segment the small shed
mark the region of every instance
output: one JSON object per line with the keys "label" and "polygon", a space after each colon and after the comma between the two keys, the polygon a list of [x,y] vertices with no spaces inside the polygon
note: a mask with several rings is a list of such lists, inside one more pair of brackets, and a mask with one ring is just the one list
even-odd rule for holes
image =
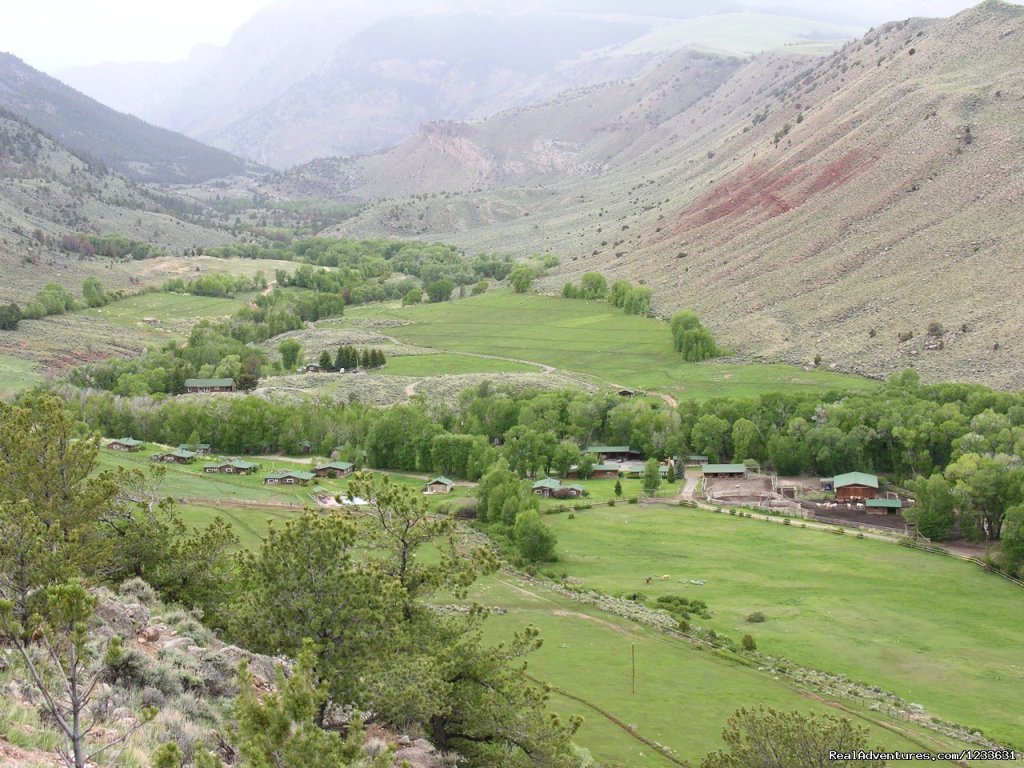
{"label": "small shed", "polygon": [[748,470],[744,464],[711,464],[709,463],[702,466],[702,473],[705,478],[734,478],[739,479],[746,478]]}
{"label": "small shed", "polygon": [[210,444],[203,443],[199,443],[194,445],[190,444],[180,444],[178,447],[179,450],[184,450],[191,451],[197,454],[203,455],[207,455],[211,453],[212,448]]}
{"label": "small shed", "polygon": [[321,478],[330,477],[344,477],[350,475],[354,470],[354,465],[349,462],[334,461],[324,464],[315,466],[313,471],[316,476]]}
{"label": "small shed", "polygon": [[308,454],[312,453],[312,449],[313,447],[311,441],[307,440],[302,440],[299,444],[300,449],[303,454]]}
{"label": "small shed", "polygon": [[264,484],[298,484],[305,485],[316,476],[312,472],[296,470],[288,470],[284,471],[276,471],[268,473],[264,479]]}
{"label": "small shed", "polygon": [[876,498],[878,494],[879,483],[876,475],[860,472],[849,472],[834,476],[834,488],[837,501],[863,501]]}
{"label": "small shed", "polygon": [[591,479],[617,479],[619,475],[619,465],[611,463],[595,464],[592,468]]}
{"label": "small shed", "polygon": [[195,378],[185,380],[184,387],[186,393],[206,393],[229,392],[234,391],[234,380],[230,378],[211,378],[207,379]]}
{"label": "small shed", "polygon": [[204,465],[203,469],[204,473],[241,474],[245,475],[251,474],[257,470],[259,465],[255,463],[239,460],[234,460]]}
{"label": "small shed", "polygon": [[120,451],[135,452],[139,450],[143,444],[143,441],[137,440],[129,437],[126,437],[111,441],[107,445],[108,449]]}
{"label": "small shed", "polygon": [[625,398],[631,398],[636,396],[636,391],[633,389],[627,388],[623,388],[618,390],[618,396]]}
{"label": "small shed", "polygon": [[430,481],[424,486],[423,494],[442,494],[449,493],[454,486],[454,482],[444,476],[440,476]]}
{"label": "small shed", "polygon": [[323,370],[320,365],[316,364],[307,364],[304,368],[304,372],[313,372],[311,373],[320,372]]}
{"label": "small shed", "polygon": [[879,498],[867,499],[865,503],[867,514],[898,514],[903,505],[901,499]]}

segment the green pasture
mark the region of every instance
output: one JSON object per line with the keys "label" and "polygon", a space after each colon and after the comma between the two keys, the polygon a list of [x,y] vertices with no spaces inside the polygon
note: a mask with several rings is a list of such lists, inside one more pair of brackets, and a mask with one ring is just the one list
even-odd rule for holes
{"label": "green pasture", "polygon": [[375,372],[381,375],[420,377],[482,373],[517,373],[524,372],[533,373],[538,371],[538,366],[529,365],[505,360],[468,355],[452,354],[431,354],[429,355],[408,355],[389,358],[385,367]]}
{"label": "green pasture", "polygon": [[[929,714],[975,728],[998,740],[1024,746],[1024,648],[1020,641],[1024,620],[1024,589],[971,564],[849,534],[843,535],[679,507],[618,505],[544,518],[558,536],[560,561],[553,568],[582,580],[584,586],[612,593],[642,592],[651,599],[667,593],[705,600],[714,617],[699,622],[737,641],[751,633],[762,652],[882,687],[926,708]],[[748,623],[745,617],[758,610],[766,615],[765,623]]]}
{"label": "green pasture", "polygon": [[678,397],[704,399],[714,396],[750,396],[772,391],[822,391],[831,389],[870,390],[878,384],[865,378],[785,365],[723,363],[683,363],[672,349],[669,325],[657,319],[626,315],[608,303],[496,291],[463,300],[406,307],[378,305],[355,308],[347,314],[354,319],[401,319],[410,323],[387,331],[405,343],[442,350],[488,354],[549,365],[559,369],[591,375],[612,385],[668,391]]}
{"label": "green pasture", "polygon": [[[817,700],[731,656],[697,648],[688,643],[574,601],[507,574],[499,574],[477,583],[472,598],[484,605],[501,607],[507,612],[492,614],[485,623],[488,640],[507,640],[513,632],[531,624],[541,629],[544,645],[528,658],[528,673],[598,707],[631,727],[641,736],[671,748],[677,757],[697,766],[702,755],[721,746],[720,735],[725,719],[740,707],[762,705],[779,709],[839,713],[871,728],[871,741],[888,750],[949,750],[955,746],[939,735],[893,721],[845,701],[846,712],[837,712],[829,700]],[[551,709],[563,717],[577,713],[585,719],[576,741],[587,747],[600,762],[607,765],[669,767],[673,764],[595,710],[555,692],[550,699]],[[636,649],[636,689],[633,693],[631,658]]]}
{"label": "green pasture", "polygon": [[[219,298],[160,292],[152,292],[138,295],[100,307],[82,310],[82,314],[103,319],[114,324],[134,328],[141,325],[151,330],[176,329],[183,321],[190,325],[198,320],[228,317],[246,304],[241,298]],[[146,323],[145,318],[154,318],[159,322],[151,324]]]}
{"label": "green pasture", "polygon": [[28,389],[43,381],[43,376],[35,370],[33,361],[21,359],[5,354],[0,354],[0,400],[10,399],[23,390]]}

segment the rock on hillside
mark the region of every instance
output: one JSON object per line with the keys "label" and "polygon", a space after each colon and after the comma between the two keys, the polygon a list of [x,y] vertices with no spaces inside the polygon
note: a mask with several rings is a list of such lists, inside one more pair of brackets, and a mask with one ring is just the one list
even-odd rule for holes
{"label": "rock on hillside", "polygon": [[[1024,323],[1018,252],[1024,228],[1024,163],[1019,126],[1024,123],[1024,7],[990,0],[947,20],[914,19],[883,25],[824,59],[783,51],[755,57],[696,102],[652,125],[597,172],[544,184],[379,202],[335,232],[439,237],[480,250],[488,247],[525,254],[548,249],[563,255],[562,268],[541,287],[555,292],[566,279],[596,268],[613,277],[643,278],[654,290],[658,312],[694,307],[723,344],[747,356],[808,364],[819,353],[825,366],[878,376],[913,365],[928,379],[949,378],[977,381],[998,387],[1024,387],[1024,366],[1017,329]],[[638,104],[651,95],[638,88]]]}

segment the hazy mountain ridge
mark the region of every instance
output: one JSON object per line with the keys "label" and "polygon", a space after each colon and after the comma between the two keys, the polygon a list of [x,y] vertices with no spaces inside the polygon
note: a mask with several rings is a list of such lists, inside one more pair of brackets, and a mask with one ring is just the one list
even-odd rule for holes
{"label": "hazy mountain ridge", "polygon": [[[99,162],[77,156],[20,118],[0,109],[0,261],[5,279],[0,287],[0,300],[22,300],[49,281],[80,283],[82,274],[102,269],[98,261],[94,268],[75,263],[79,258],[58,248],[62,236],[78,232],[114,233],[178,250],[214,245],[231,240],[230,236],[178,219],[165,203],[139,185],[121,177]],[[60,273],[76,273],[64,281]]]}
{"label": "hazy mountain ridge", "polygon": [[663,60],[639,78],[567,92],[555,99],[539,105],[504,112],[488,120],[469,122],[432,122],[420,127],[416,134],[389,151],[361,157],[320,159],[293,169],[268,182],[266,188],[288,197],[314,197],[326,194],[345,199],[370,199],[440,191],[457,192],[557,181],[565,177],[580,177],[607,172],[623,152],[629,152],[640,138],[673,115],[687,109],[720,84],[742,64],[741,60],[688,51]]}
{"label": "hazy mountain ridge", "polygon": [[22,117],[70,148],[87,153],[107,163],[120,172],[137,179],[158,182],[189,182],[248,173],[252,167],[240,158],[166,129],[150,125],[133,116],[117,112],[84,95],[55,79],[30,67],[13,55],[0,53],[0,106]]}
{"label": "hazy mountain ridge", "polygon": [[742,12],[734,4],[689,3],[682,7],[668,3],[633,3],[626,14],[619,8],[560,2],[528,3],[512,10],[491,1],[444,0],[427,13],[415,2],[391,2],[385,8],[366,3],[310,3],[282,0],[263,9],[222,48],[202,46],[186,61],[168,65],[105,65],[62,70],[59,76],[86,92],[146,119],[274,167],[285,168],[317,158],[385,150],[404,140],[426,122],[487,117],[500,111],[549,101],[565,90],[636,77],[661,56],[691,45],[748,54],[814,36],[853,37],[857,28],[781,16],[770,2],[762,14]]}
{"label": "hazy mountain ridge", "polygon": [[[1023,234],[1024,155],[1017,126],[1024,122],[1020,61],[1024,61],[1024,8],[990,0],[949,20],[912,20],[884,25],[824,60],[779,53],[758,57],[693,106],[635,134],[635,141],[602,172],[550,182],[545,185],[382,201],[333,232],[404,235],[453,240],[468,247],[529,253],[549,249],[563,255],[563,269],[543,285],[549,290],[589,269],[601,269],[613,277],[643,278],[654,290],[660,312],[694,306],[726,345],[742,353],[799,362],[821,355],[822,364],[877,375],[912,364],[931,376],[968,378],[1003,387],[1024,387],[1016,330],[1024,321],[1021,298],[1010,286],[1021,268],[1016,250]],[[929,323],[944,325],[945,334],[931,338],[924,334]]]}

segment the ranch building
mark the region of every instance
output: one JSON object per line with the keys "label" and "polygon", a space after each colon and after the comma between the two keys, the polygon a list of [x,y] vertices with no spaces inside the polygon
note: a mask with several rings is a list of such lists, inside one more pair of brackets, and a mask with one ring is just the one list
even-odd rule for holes
{"label": "ranch building", "polygon": [[699,467],[708,463],[708,457],[704,455],[691,454],[687,458],[685,466],[690,467]]}
{"label": "ranch building", "polygon": [[202,455],[206,455],[210,454],[212,449],[210,444],[200,443],[195,445],[185,444],[178,445],[178,450],[187,450]]}
{"label": "ranch building", "polygon": [[585,491],[584,487],[576,484],[564,486],[556,479],[548,478],[535,482],[532,487],[532,493],[546,498],[550,497],[563,498],[577,498],[582,497]]}
{"label": "ranch building", "polygon": [[354,471],[354,464],[347,462],[334,461],[326,464],[315,466],[313,471],[316,476],[321,478],[338,477],[346,477]]}
{"label": "ranch building", "polygon": [[168,452],[154,454],[150,456],[150,460],[169,463],[188,464],[194,461],[196,454],[192,451],[176,449]]}
{"label": "ranch building", "polygon": [[293,470],[287,470],[283,471],[276,471],[268,473],[264,479],[264,484],[295,484],[306,485],[315,476],[312,472]]}
{"label": "ranch building", "polygon": [[317,373],[323,370],[320,365],[316,364],[307,364],[304,369],[306,373]]}
{"label": "ranch building", "polygon": [[836,475],[833,479],[836,501],[857,502],[877,498],[879,485],[877,476],[861,472],[849,472],[844,474]]}
{"label": "ranch building", "polygon": [[644,460],[644,454],[640,451],[633,450],[630,446],[614,446],[598,445],[588,447],[585,451],[585,453],[597,454],[602,462],[613,461],[619,461]]}
{"label": "ranch building", "polygon": [[212,378],[206,379],[194,378],[185,380],[184,385],[186,394],[199,393],[207,393],[230,392],[234,391],[234,380],[230,378]]}
{"label": "ranch building", "polygon": [[114,440],[107,444],[107,447],[112,450],[132,452],[135,452],[139,450],[143,444],[143,442],[129,437],[125,437],[120,439]]}
{"label": "ranch building", "polygon": [[743,479],[747,477],[747,467],[743,464],[709,464],[702,465],[702,473],[705,478],[726,478]]}
{"label": "ranch building", "polygon": [[205,465],[203,468],[204,473],[241,474],[251,474],[257,470],[259,465],[255,463],[239,460],[235,460]]}
{"label": "ranch building", "polygon": [[423,491],[424,494],[444,494],[449,493],[454,486],[454,482],[445,477],[441,476],[432,480],[425,485]]}
{"label": "ranch building", "polygon": [[903,504],[900,499],[884,498],[876,498],[872,499],[868,499],[865,503],[867,514],[877,514],[882,515],[895,514],[899,514],[902,509]]}

